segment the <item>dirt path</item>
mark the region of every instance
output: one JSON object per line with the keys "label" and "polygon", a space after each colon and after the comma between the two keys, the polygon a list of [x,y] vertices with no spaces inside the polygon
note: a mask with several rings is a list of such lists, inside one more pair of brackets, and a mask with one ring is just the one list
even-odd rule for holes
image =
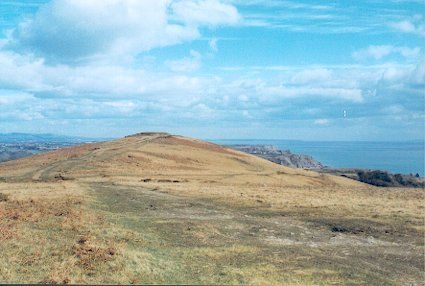
{"label": "dirt path", "polygon": [[[254,209],[236,208],[217,203],[212,200],[181,197],[161,192],[156,189],[100,184],[89,185],[97,201],[96,207],[102,210],[113,223],[144,236],[150,248],[160,248],[176,260],[176,263],[196,250],[203,249],[210,251],[231,245],[246,247],[247,251],[226,259],[220,257],[210,258],[209,265],[216,273],[227,267],[245,269],[271,265],[277,269],[273,274],[276,281],[284,281],[286,271],[295,271],[303,269],[313,269],[319,280],[328,275],[328,279],[339,281],[362,281],[370,285],[374,284],[399,285],[401,276],[406,281],[421,283],[422,273],[422,256],[419,248],[411,244],[402,244],[362,233],[356,233],[286,215]],[[194,257],[187,267],[193,268],[204,261]],[[181,246],[185,248],[182,254]]]}

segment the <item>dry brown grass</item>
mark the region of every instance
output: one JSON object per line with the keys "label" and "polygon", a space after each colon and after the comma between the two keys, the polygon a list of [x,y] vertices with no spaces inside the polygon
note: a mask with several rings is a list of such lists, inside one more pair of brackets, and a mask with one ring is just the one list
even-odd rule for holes
{"label": "dry brown grass", "polygon": [[318,285],[341,284],[401,284],[405,281],[418,285],[423,282],[424,191],[420,189],[384,189],[372,187],[347,179],[303,170],[286,168],[258,158],[192,139],[151,134],[146,136],[136,136],[114,141],[65,149],[0,165],[0,282],[18,283],[174,283],[211,284],[279,284]]}

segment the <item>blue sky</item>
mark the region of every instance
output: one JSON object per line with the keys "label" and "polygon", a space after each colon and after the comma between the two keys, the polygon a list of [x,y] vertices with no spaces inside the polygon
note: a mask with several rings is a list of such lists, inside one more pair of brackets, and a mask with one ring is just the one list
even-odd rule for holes
{"label": "blue sky", "polygon": [[52,0],[1,0],[0,6],[0,132],[50,133],[96,137],[115,137],[148,130],[162,131],[202,138],[244,138],[322,140],[412,140],[423,139],[425,119],[424,113],[425,67],[425,1],[389,0],[351,1],[217,0]]}

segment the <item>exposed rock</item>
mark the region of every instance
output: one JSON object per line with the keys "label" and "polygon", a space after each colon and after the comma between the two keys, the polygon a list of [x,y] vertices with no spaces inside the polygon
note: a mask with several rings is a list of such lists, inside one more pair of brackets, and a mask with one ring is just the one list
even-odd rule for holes
{"label": "exposed rock", "polygon": [[283,151],[274,146],[270,145],[230,145],[228,147],[247,153],[258,156],[281,165],[295,168],[316,169],[321,169],[325,167],[319,162],[312,157],[307,155],[297,154],[292,153],[288,150]]}

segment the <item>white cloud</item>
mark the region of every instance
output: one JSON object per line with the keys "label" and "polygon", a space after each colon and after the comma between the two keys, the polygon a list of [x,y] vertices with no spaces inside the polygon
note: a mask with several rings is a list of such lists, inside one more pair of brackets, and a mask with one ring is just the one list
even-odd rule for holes
{"label": "white cloud", "polygon": [[[179,106],[190,103],[200,97],[214,80],[192,76],[177,75],[173,73],[158,73],[145,71],[141,68],[94,64],[79,66],[68,66],[64,65],[52,66],[46,65],[43,61],[26,56],[22,56],[18,54],[0,52],[0,86],[4,89],[10,91],[18,91],[30,94],[42,99],[68,99],[81,100],[88,98],[98,102],[109,99],[114,101],[138,99],[160,103],[166,103],[173,106]],[[196,57],[201,56],[192,51],[192,55]],[[46,104],[46,110],[52,107]]]}
{"label": "white cloud", "polygon": [[389,24],[392,28],[401,32],[406,33],[416,34],[421,36],[425,36],[425,23],[422,23],[418,21],[422,18],[415,17],[411,20],[405,20],[397,22],[394,22]]}
{"label": "white cloud", "polygon": [[242,110],[241,113],[243,117],[248,119],[252,119],[254,118],[251,113],[247,110]]}
{"label": "white cloud", "polygon": [[215,38],[209,40],[209,45],[210,49],[214,52],[217,52],[218,51],[218,47],[217,44],[218,40]]}
{"label": "white cloud", "polygon": [[314,122],[315,125],[320,125],[324,126],[329,125],[330,121],[327,119],[316,119]]}
{"label": "white cloud", "polygon": [[[405,65],[385,64],[367,67],[363,66],[336,67],[332,66],[317,66],[270,70],[265,75],[249,70],[237,70],[234,76],[225,77],[206,75],[191,76],[167,72],[155,72],[132,66],[122,66],[106,63],[89,62],[85,65],[70,66],[64,65],[51,65],[36,57],[0,51],[0,85],[5,89],[0,95],[0,111],[2,120],[18,120],[62,118],[94,118],[98,117],[117,118],[136,116],[145,116],[162,119],[164,113],[183,118],[199,118],[199,120],[220,119],[233,116],[251,120],[267,117],[269,113],[275,113],[293,104],[306,105],[302,107],[296,105],[296,109],[303,113],[303,108],[312,108],[313,101],[318,110],[313,116],[327,118],[328,114],[321,114],[324,107],[339,104],[354,106],[364,106],[377,94],[385,99],[379,90],[385,87],[385,91],[411,96],[423,89],[425,82],[425,63]],[[189,59],[201,58],[200,54],[192,50]],[[370,89],[378,89],[378,92],[370,93]]]}
{"label": "white cloud", "polygon": [[417,65],[412,72],[410,72],[408,81],[416,85],[422,85],[425,89],[425,60],[421,62],[417,64]]}
{"label": "white cloud", "polygon": [[190,50],[190,57],[186,57],[182,59],[167,61],[166,64],[170,69],[171,71],[176,72],[190,72],[198,70],[201,66],[201,58],[202,58],[200,53],[194,50]]}
{"label": "white cloud", "polygon": [[304,87],[300,86],[294,87],[277,86],[273,87],[267,87],[260,90],[264,101],[269,101],[273,102],[280,99],[291,98],[334,98],[359,103],[363,101],[362,90],[358,88],[346,88],[342,87],[338,88],[314,87]]}
{"label": "white cloud", "polygon": [[385,82],[385,84],[404,85],[408,85],[423,86],[425,89],[425,60],[417,64],[408,66],[404,68],[397,66],[390,66],[380,71],[382,75],[379,80]]}
{"label": "white cloud", "polygon": [[357,59],[361,59],[371,57],[378,60],[382,58],[391,54],[394,47],[392,46],[387,45],[385,46],[370,46],[367,48],[363,50],[357,51],[353,53],[353,57]]}
{"label": "white cloud", "polygon": [[24,92],[5,90],[1,90],[0,88],[0,106],[10,105],[17,104],[24,102],[32,101],[35,97],[31,94]]}
{"label": "white cloud", "polygon": [[222,3],[217,0],[187,0],[183,1],[171,0],[94,0],[90,1],[82,0],[54,0],[40,8],[34,17],[28,19],[20,24],[11,34],[7,47],[27,53],[32,53],[56,62],[79,62],[98,57],[116,55],[132,55],[158,47],[169,46],[200,37],[199,27],[233,24],[237,22],[239,18],[238,10],[232,5]]}
{"label": "white cloud", "polygon": [[185,114],[188,118],[201,119],[212,119],[216,117],[216,111],[211,108],[205,104],[201,103],[192,107],[190,112]]}
{"label": "white cloud", "polygon": [[105,105],[113,108],[122,113],[127,113],[131,112],[136,108],[136,104],[130,101],[113,101],[109,102],[105,102]]}
{"label": "white cloud", "polygon": [[421,49],[418,47],[413,48],[403,47],[398,47],[400,48],[396,48],[396,52],[400,53],[403,57],[408,58],[416,58],[420,56]]}
{"label": "white cloud", "polygon": [[25,90],[32,89],[36,90],[48,88],[44,83],[44,79],[42,75],[45,70],[44,60],[40,59],[35,59],[30,56],[24,56],[10,52],[2,52],[0,49],[0,86],[7,89],[16,88],[21,88]]}
{"label": "white cloud", "polygon": [[238,96],[238,100],[242,102],[249,102],[250,98],[245,94],[240,95]]}
{"label": "white cloud", "polygon": [[404,21],[403,21],[392,23],[391,24],[392,27],[403,32],[410,33],[415,32],[416,27],[415,26],[412,22],[406,20]]}
{"label": "white cloud", "polygon": [[176,19],[185,23],[191,26],[195,25],[208,25],[212,26],[228,24],[236,24],[242,19],[234,5],[225,4],[217,0],[181,0],[179,1],[175,1],[171,4],[171,8]]}
{"label": "white cloud", "polygon": [[292,76],[291,81],[293,83],[300,84],[304,84],[308,83],[317,82],[329,81],[333,76],[330,70],[329,69],[321,68],[316,68],[312,69],[306,69],[299,72],[298,72]]}
{"label": "white cloud", "polygon": [[3,119],[8,120],[29,121],[45,119],[45,117],[40,113],[39,112],[27,111],[21,112],[23,111],[16,111],[10,110],[12,111],[7,111],[0,113],[0,118]]}
{"label": "white cloud", "polygon": [[[14,90],[19,90],[24,93],[33,94],[40,98],[91,98],[97,100],[112,98],[119,100],[130,100],[137,99],[158,102],[166,101],[173,106],[179,106],[183,103],[193,102],[205,98],[232,96],[239,98],[239,102],[251,103],[259,100],[264,103],[293,98],[311,98],[336,99],[360,103],[364,101],[364,97],[369,95],[368,90],[373,89],[382,81],[386,86],[413,84],[417,86],[423,85],[425,80],[425,64],[399,66],[395,65],[384,65],[371,68],[357,67],[336,68],[332,67],[306,67],[302,69],[288,70],[281,74],[277,71],[278,76],[266,77],[251,75],[247,76],[241,71],[236,72],[239,76],[227,78],[204,76],[194,76],[178,75],[174,73],[157,73],[140,68],[111,65],[90,64],[82,66],[68,66],[64,65],[50,66],[39,59],[8,52],[0,52],[0,84],[3,89]],[[191,56],[182,61],[169,62],[171,68],[185,73],[198,67],[201,56],[197,51],[191,51]]]}
{"label": "white cloud", "polygon": [[403,106],[399,105],[390,105],[390,106],[382,108],[382,112],[384,113],[393,115],[407,113],[406,109]]}
{"label": "white cloud", "polygon": [[418,58],[422,50],[418,47],[411,48],[407,47],[397,47],[390,45],[380,45],[376,46],[374,45],[368,46],[370,47],[353,52],[352,56],[356,59],[359,60],[371,58],[378,60],[391,55],[397,54],[405,58]]}

